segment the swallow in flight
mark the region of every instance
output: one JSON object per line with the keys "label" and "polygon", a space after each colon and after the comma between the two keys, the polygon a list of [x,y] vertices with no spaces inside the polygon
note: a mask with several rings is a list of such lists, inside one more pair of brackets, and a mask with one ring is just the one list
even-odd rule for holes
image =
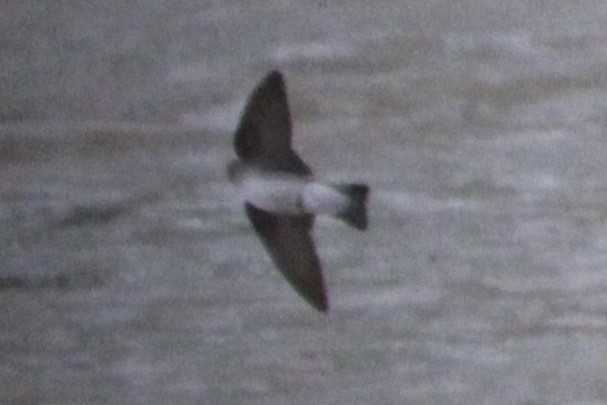
{"label": "swallow in flight", "polygon": [[367,200],[369,189],[366,184],[325,184],[316,181],[309,167],[291,147],[292,127],[284,79],[279,71],[271,71],[254,89],[247,102],[234,136],[234,146],[238,159],[228,164],[228,177],[237,187],[244,201],[246,214],[276,267],[300,295],[317,310],[324,312],[328,311],[328,300],[320,263],[311,234],[315,215],[326,215],[337,218],[359,230],[367,229]]}

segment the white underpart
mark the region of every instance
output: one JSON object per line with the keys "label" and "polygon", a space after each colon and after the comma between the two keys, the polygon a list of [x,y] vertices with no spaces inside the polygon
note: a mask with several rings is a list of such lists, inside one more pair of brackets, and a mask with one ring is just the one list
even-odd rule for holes
{"label": "white underpart", "polygon": [[270,212],[285,214],[301,214],[305,213],[335,215],[344,209],[348,203],[348,198],[330,187],[322,184],[291,177],[284,178],[252,177],[245,178],[240,186],[243,199],[260,209]]}
{"label": "white underpart", "polygon": [[303,204],[307,212],[310,212],[318,214],[335,215],[343,211],[349,205],[349,200],[347,196],[338,192],[333,188],[320,183],[309,182],[305,187],[303,195]]}

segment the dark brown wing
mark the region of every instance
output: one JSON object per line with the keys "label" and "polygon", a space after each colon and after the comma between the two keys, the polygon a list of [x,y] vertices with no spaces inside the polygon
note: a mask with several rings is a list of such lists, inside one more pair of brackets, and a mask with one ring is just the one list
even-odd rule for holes
{"label": "dark brown wing", "polygon": [[277,71],[271,71],[255,89],[249,98],[234,137],[234,146],[238,157],[244,161],[256,164],[270,170],[282,171],[302,175],[311,175],[311,170],[291,148],[291,135],[292,131],[291,120],[286,93],[286,87],[281,73]]}
{"label": "dark brown wing", "polygon": [[301,296],[319,311],[327,312],[328,304],[320,263],[310,233],[313,222],[313,216],[278,216],[259,209],[246,202],[245,206],[247,214],[257,233],[263,242],[277,268]]}

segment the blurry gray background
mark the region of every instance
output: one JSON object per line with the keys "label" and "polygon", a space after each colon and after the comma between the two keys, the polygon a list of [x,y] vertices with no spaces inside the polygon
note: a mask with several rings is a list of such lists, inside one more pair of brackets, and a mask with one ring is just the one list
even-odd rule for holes
{"label": "blurry gray background", "polygon": [[[268,1],[3,1],[0,15],[0,404],[606,404],[607,395],[607,5],[604,1]],[[295,124],[295,147],[323,179],[365,181],[371,186],[370,229],[362,234],[331,220],[317,220],[315,235],[330,292],[331,313],[319,315],[297,296],[274,268],[247,221],[223,171],[232,156],[231,136],[246,96],[271,67],[285,72]]]}

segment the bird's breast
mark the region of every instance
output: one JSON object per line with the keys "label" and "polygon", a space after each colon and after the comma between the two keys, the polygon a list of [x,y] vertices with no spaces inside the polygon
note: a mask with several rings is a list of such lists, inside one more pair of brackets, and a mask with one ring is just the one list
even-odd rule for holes
{"label": "bird's breast", "polygon": [[241,182],[240,187],[243,199],[258,208],[266,211],[281,214],[301,214],[305,212],[302,198],[306,185],[306,181],[295,178],[290,178],[255,176],[249,176]]}

